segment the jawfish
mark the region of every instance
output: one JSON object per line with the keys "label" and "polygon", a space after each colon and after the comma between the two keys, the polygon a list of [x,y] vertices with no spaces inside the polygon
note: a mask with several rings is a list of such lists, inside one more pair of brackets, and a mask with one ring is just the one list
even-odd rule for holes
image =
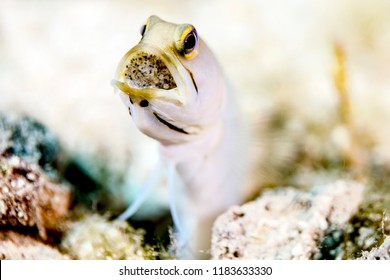
{"label": "jawfish", "polygon": [[158,141],[160,157],[139,195],[119,219],[127,219],[135,213],[145,198],[145,193],[161,182],[162,176],[166,176],[167,188],[171,213],[173,218],[177,242],[176,257],[187,259],[191,258],[206,259],[210,257],[211,232],[214,220],[229,207],[243,202],[244,195],[243,186],[246,176],[245,162],[247,158],[246,139],[237,104],[225,81],[224,75],[214,55],[201,38],[193,24],[176,24],[165,21],[156,16],[150,16],[146,23],[141,29],[141,41],[125,54],[118,65],[115,78],[112,82],[128,109],[137,128],[146,135]]}

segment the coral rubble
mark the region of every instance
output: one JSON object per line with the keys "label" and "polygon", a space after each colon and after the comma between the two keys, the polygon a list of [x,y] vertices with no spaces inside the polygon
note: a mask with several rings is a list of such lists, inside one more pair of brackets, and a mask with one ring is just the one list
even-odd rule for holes
{"label": "coral rubble", "polygon": [[309,192],[304,192],[291,188],[280,188],[266,192],[255,201],[239,206],[233,207],[219,217],[214,225],[212,241],[212,258],[217,259],[313,259],[320,253],[319,245],[329,230],[343,229],[344,225],[356,211],[363,199],[364,186],[357,183],[346,181],[339,181],[333,184],[314,188]]}
{"label": "coral rubble", "polygon": [[61,230],[61,221],[67,216],[71,201],[71,193],[70,189],[51,181],[41,170],[38,166],[27,162],[16,156],[9,157],[0,157],[0,225],[34,227],[38,229],[40,237],[45,240],[47,237],[47,230]]}

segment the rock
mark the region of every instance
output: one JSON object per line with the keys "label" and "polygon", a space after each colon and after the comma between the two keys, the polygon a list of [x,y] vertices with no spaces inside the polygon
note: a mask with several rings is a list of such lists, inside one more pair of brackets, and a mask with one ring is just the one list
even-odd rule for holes
{"label": "rock", "polygon": [[48,178],[39,167],[34,164],[26,162],[17,156],[5,157],[0,155],[0,225],[5,225],[13,227],[37,227],[40,236],[43,240],[47,239],[47,230],[61,231],[62,220],[66,218],[71,202],[71,189],[55,183]]}
{"label": "rock", "polygon": [[[384,195],[380,193],[374,195],[370,189],[365,193],[365,200],[356,213],[349,222],[344,233],[344,240],[343,249],[345,253],[343,258],[350,259],[354,259],[362,257],[362,252],[369,252],[374,249],[381,246],[386,237],[390,235],[390,216],[385,207],[388,202],[388,198]],[[370,196],[370,200],[366,198]]]}
{"label": "rock", "polygon": [[43,125],[25,116],[21,117],[11,116],[6,116],[0,113],[0,154],[9,155],[16,155],[31,163],[41,166],[48,175],[55,178],[57,174],[56,168],[60,147],[58,142],[52,133],[46,129]]}
{"label": "rock", "polygon": [[390,260],[390,236],[388,236],[384,241],[380,247],[372,249],[370,252],[366,252],[368,251],[363,252],[362,257],[358,259],[367,260]]}
{"label": "rock", "polygon": [[98,215],[89,215],[84,218],[79,220],[73,224],[64,236],[61,246],[68,254],[77,259],[90,260],[102,260],[111,259],[115,260],[122,259],[133,259],[142,260],[146,258],[146,252],[142,246],[143,240],[143,231],[139,230],[134,230],[127,222],[118,220],[110,221],[103,217]]}
{"label": "rock", "polygon": [[334,238],[328,242],[330,246],[334,246],[333,241],[340,237],[338,230],[343,228],[343,224],[347,222],[355,212],[362,201],[364,187],[358,183],[346,181],[339,181],[333,184],[314,188],[309,192],[304,192],[291,188],[279,188],[265,192],[255,201],[239,206],[235,206],[231,208],[217,219],[213,229],[211,254],[213,259],[312,259],[320,252],[319,245],[327,233],[334,232]]}
{"label": "rock", "polygon": [[19,233],[11,231],[0,231],[0,259],[4,260],[7,259],[14,259],[19,260],[24,259],[28,260],[57,259],[57,260],[70,259],[68,255],[63,254],[56,249],[40,242],[28,236],[23,235]]}

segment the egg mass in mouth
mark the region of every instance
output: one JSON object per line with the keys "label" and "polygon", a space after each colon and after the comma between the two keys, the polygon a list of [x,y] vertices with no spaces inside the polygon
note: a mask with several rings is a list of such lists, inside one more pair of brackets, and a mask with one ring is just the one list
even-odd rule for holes
{"label": "egg mass in mouth", "polygon": [[125,73],[126,80],[129,85],[133,87],[140,88],[155,88],[167,90],[172,89],[177,87],[174,79],[164,62],[155,55],[151,54],[141,51],[133,55],[129,62],[126,66]]}

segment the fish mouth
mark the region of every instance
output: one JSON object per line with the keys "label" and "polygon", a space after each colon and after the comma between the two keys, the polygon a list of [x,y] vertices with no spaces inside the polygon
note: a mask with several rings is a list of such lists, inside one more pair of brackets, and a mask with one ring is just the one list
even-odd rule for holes
{"label": "fish mouth", "polygon": [[185,82],[181,74],[184,68],[178,60],[174,56],[155,47],[143,44],[139,44],[125,54],[118,66],[116,74],[116,79],[112,80],[112,84],[122,92],[130,97],[134,101],[138,102],[142,100],[146,100],[150,101],[156,99],[170,102],[179,105],[185,104],[185,99],[181,89],[185,88]]}
{"label": "fish mouth", "polygon": [[138,88],[155,88],[167,90],[172,89],[177,87],[176,83],[171,73],[168,69],[164,62],[154,54],[152,54],[142,51],[137,52],[129,59],[128,64],[125,65],[124,73],[127,82],[130,86]]}

